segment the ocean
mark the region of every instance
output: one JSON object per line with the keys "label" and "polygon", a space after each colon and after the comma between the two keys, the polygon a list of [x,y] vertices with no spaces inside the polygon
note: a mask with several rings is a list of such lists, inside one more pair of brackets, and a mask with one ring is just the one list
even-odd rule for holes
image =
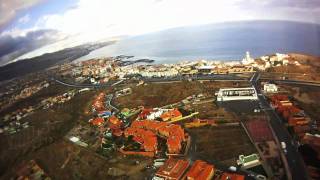
{"label": "ocean", "polygon": [[203,25],[196,26],[182,27],[136,36],[123,39],[112,45],[93,51],[89,54],[77,60],[84,60],[94,58],[109,56],[126,55],[134,55],[134,59],[147,58],[156,60],[156,63],[173,63],[185,60],[197,60],[201,59],[212,60],[241,60],[244,56],[246,51],[249,51],[253,57],[257,57],[277,53],[288,53],[293,52],[320,56],[320,25],[314,24],[285,21],[244,21],[240,22],[233,22]]}

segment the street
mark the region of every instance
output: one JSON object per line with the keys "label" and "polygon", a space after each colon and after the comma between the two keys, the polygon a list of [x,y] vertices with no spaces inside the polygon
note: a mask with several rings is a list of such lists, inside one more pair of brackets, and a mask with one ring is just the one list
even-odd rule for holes
{"label": "street", "polygon": [[[280,142],[284,142],[286,143],[286,147],[287,153],[284,154],[293,180],[302,180],[309,179],[308,176],[304,162],[301,156],[293,142],[293,141],[289,133],[285,128],[282,123],[281,119],[275,111],[271,108],[269,103],[263,95],[259,95],[258,97],[262,107],[266,107],[268,108],[264,109],[265,113],[267,114],[270,119],[270,124],[272,129],[277,137],[278,140],[280,144]],[[259,74],[257,71],[250,80],[252,84],[256,90],[258,94],[260,94],[260,90],[257,86],[259,79]],[[281,146],[279,148],[282,150]]]}

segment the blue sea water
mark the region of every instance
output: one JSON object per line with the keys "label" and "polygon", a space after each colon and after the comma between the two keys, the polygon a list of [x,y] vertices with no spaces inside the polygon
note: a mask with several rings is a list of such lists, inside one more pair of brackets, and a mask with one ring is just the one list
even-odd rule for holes
{"label": "blue sea water", "polygon": [[249,51],[253,57],[258,57],[264,55],[273,54],[277,52],[282,53],[287,53],[294,52],[320,56],[320,25],[296,22],[284,21],[244,21],[242,22],[233,22],[185,27],[175,28],[153,33],[126,38],[112,45],[101,48],[92,52],[88,55],[80,58],[79,60],[83,60],[93,58],[109,56],[126,55],[133,55],[136,59],[141,58],[148,58],[156,60],[159,63],[174,63],[183,60],[197,60],[201,59],[214,60],[239,60],[243,58],[246,51]]}

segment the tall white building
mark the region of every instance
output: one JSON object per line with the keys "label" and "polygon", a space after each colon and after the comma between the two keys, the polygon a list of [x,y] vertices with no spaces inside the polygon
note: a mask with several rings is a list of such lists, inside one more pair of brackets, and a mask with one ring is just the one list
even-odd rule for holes
{"label": "tall white building", "polygon": [[245,58],[242,60],[242,64],[246,65],[249,64],[253,63],[254,61],[253,57],[252,59],[248,50],[246,53],[246,54]]}

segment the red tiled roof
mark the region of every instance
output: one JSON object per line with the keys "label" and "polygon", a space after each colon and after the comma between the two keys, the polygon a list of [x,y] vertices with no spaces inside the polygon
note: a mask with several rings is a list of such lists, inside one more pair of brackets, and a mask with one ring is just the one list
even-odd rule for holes
{"label": "red tiled roof", "polygon": [[169,158],[165,163],[164,165],[160,167],[156,174],[157,176],[169,179],[176,180],[181,179],[184,173],[188,167],[189,166],[189,162],[186,160],[179,159]]}
{"label": "red tiled roof", "polygon": [[140,119],[145,119],[147,116],[148,115],[154,110],[151,109],[143,109],[141,113],[138,115]]}
{"label": "red tiled roof", "polygon": [[104,93],[100,93],[94,100],[92,105],[95,110],[97,111],[101,111],[105,110],[104,101],[103,103],[105,96],[105,94]]}
{"label": "red tiled roof", "polygon": [[214,166],[206,163],[206,162],[200,160],[196,160],[189,171],[188,171],[186,176],[188,180],[206,180],[211,178],[214,174]]}
{"label": "red tiled roof", "polygon": [[100,126],[104,123],[104,119],[102,118],[98,118],[100,117],[96,118],[90,121],[92,125],[99,126]]}
{"label": "red tiled roof", "polygon": [[138,128],[132,128],[130,127],[126,129],[124,133],[126,137],[131,136],[129,135],[133,136],[133,140],[141,144],[144,150],[147,151],[157,151],[157,139],[156,135],[152,132],[151,131]]}
{"label": "red tiled roof", "polygon": [[174,137],[169,136],[169,138],[167,140],[168,153],[172,154],[176,154],[180,153],[181,147],[181,139],[177,138],[179,137],[176,137],[172,136]]}
{"label": "red tiled roof", "polygon": [[227,173],[225,172],[221,175],[220,180],[243,180],[246,178],[242,175],[233,173]]}
{"label": "red tiled roof", "polygon": [[125,136],[128,137],[129,135],[138,136],[143,136],[150,137],[151,141],[152,141],[150,146],[146,143],[145,139],[143,144],[144,144],[149,148],[147,149],[151,149],[151,147],[156,147],[157,141],[156,134],[159,134],[167,138],[167,142],[168,152],[172,154],[173,153],[178,153],[181,151],[182,145],[182,141],[185,141],[185,136],[183,128],[182,129],[180,125],[171,124],[164,122],[155,121],[147,120],[137,120],[132,122],[131,127],[126,129],[125,132]]}
{"label": "red tiled roof", "polygon": [[122,120],[121,122],[116,116],[111,116],[109,119],[109,123],[116,126],[120,126],[122,124]]}
{"label": "red tiled roof", "polygon": [[173,118],[178,117],[182,115],[180,111],[176,109],[172,110],[171,110],[162,114],[160,117],[164,120],[167,120]]}

